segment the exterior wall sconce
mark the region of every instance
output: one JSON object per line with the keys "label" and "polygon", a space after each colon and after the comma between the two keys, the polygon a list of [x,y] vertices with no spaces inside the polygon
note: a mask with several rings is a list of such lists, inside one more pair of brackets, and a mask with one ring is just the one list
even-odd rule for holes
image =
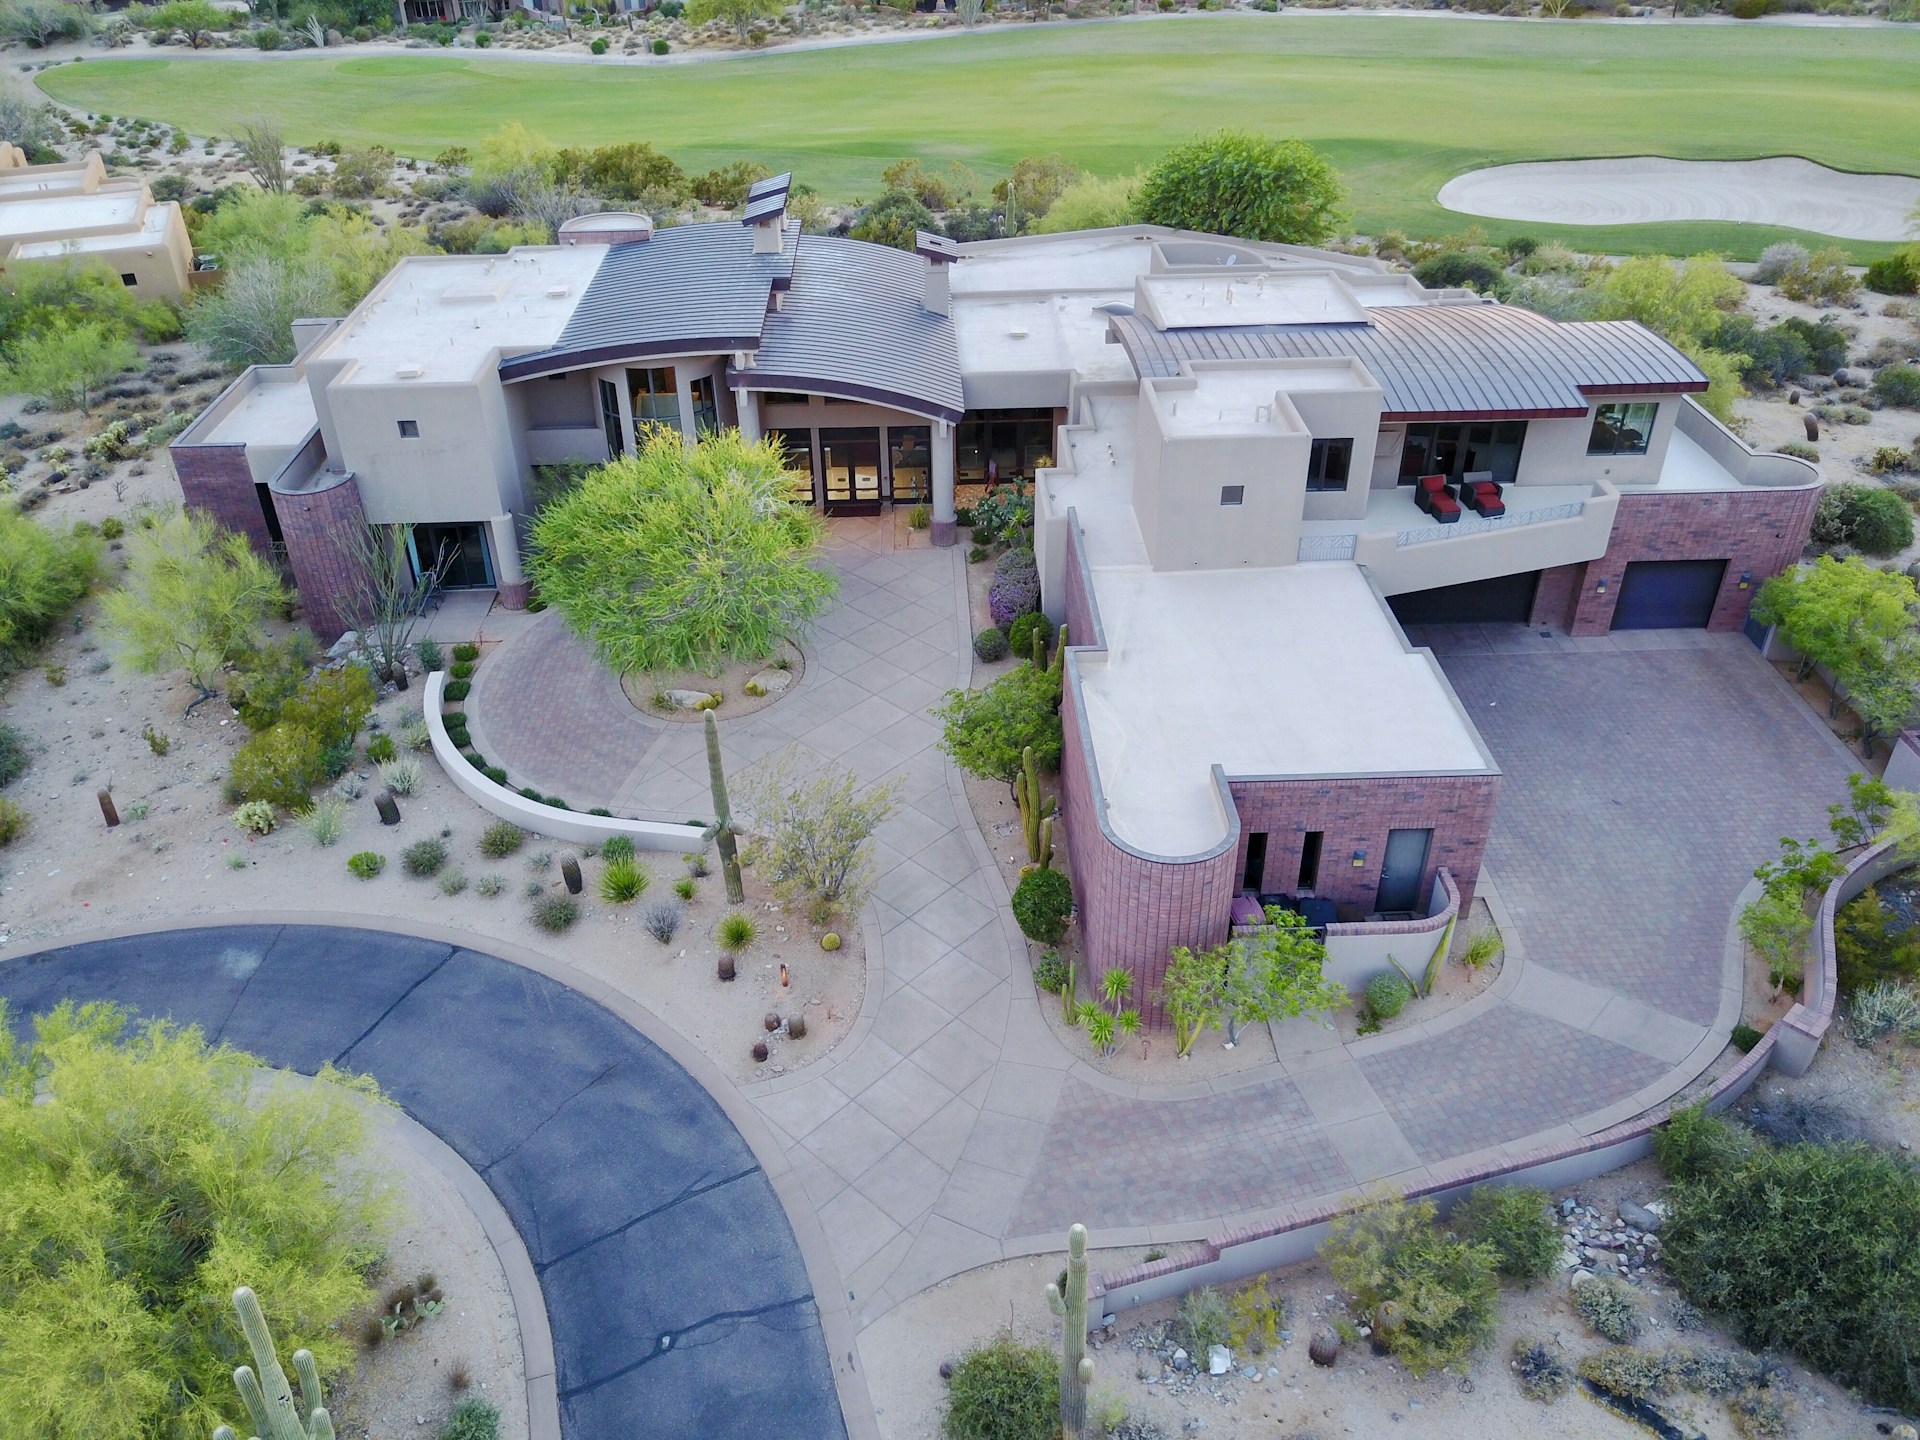
{"label": "exterior wall sconce", "polygon": [[1366,861],[1366,852],[1363,850],[1355,850],[1352,855],[1352,865],[1356,868],[1364,868]]}
{"label": "exterior wall sconce", "polygon": [[1608,590],[1609,584],[1608,580],[1603,576],[1597,583],[1596,588],[1596,593],[1602,595],[1606,594]]}
{"label": "exterior wall sconce", "polygon": [[1743,571],[1739,578],[1738,589],[1744,591],[1750,589],[1752,582],[1752,571]]}

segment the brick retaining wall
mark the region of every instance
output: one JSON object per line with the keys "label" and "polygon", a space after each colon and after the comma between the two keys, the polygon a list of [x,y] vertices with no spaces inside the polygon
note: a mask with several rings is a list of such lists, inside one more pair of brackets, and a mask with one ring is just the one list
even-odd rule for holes
{"label": "brick retaining wall", "polygon": [[169,452],[187,507],[205,512],[225,528],[245,535],[255,551],[264,556],[270,553],[272,541],[243,444],[172,445]]}
{"label": "brick retaining wall", "polygon": [[353,475],[340,473],[326,488],[289,493],[276,491],[273,496],[307,627],[324,643],[331,643],[352,626],[346,612],[360,571],[351,544],[367,528],[364,512]]}

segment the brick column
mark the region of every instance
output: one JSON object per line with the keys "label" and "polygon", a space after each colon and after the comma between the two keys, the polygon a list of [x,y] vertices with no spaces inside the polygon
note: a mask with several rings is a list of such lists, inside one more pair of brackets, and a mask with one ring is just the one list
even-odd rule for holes
{"label": "brick column", "polygon": [[258,554],[270,555],[272,542],[244,444],[170,445],[168,453],[183,493],[185,506],[208,514],[225,528],[244,535]]}
{"label": "brick column", "polygon": [[350,473],[322,471],[311,486],[294,492],[272,492],[307,627],[324,642],[329,644],[352,626],[347,614],[360,570],[352,546],[367,524],[355,479]]}

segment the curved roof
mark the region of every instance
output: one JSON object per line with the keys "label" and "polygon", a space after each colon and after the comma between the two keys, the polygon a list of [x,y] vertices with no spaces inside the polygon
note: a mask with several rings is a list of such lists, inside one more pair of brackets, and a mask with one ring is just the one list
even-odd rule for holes
{"label": "curved roof", "polygon": [[768,315],[751,368],[730,370],[729,385],[757,390],[795,390],[868,401],[955,422],[966,409],[953,319],[925,309],[926,260],[898,249],[840,237],[800,235],[791,284],[778,310]]}

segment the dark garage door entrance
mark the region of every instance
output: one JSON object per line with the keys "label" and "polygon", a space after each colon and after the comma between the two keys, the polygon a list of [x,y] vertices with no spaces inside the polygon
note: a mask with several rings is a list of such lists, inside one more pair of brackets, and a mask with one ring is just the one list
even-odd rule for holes
{"label": "dark garage door entrance", "polygon": [[1389,598],[1389,606],[1402,625],[1428,625],[1484,623],[1529,623],[1539,572],[1534,570],[1480,581],[1404,593]]}
{"label": "dark garage door entrance", "polygon": [[1709,622],[1728,564],[1727,560],[1703,560],[1636,562],[1627,564],[1611,626],[1613,630],[1671,628],[1704,628]]}

